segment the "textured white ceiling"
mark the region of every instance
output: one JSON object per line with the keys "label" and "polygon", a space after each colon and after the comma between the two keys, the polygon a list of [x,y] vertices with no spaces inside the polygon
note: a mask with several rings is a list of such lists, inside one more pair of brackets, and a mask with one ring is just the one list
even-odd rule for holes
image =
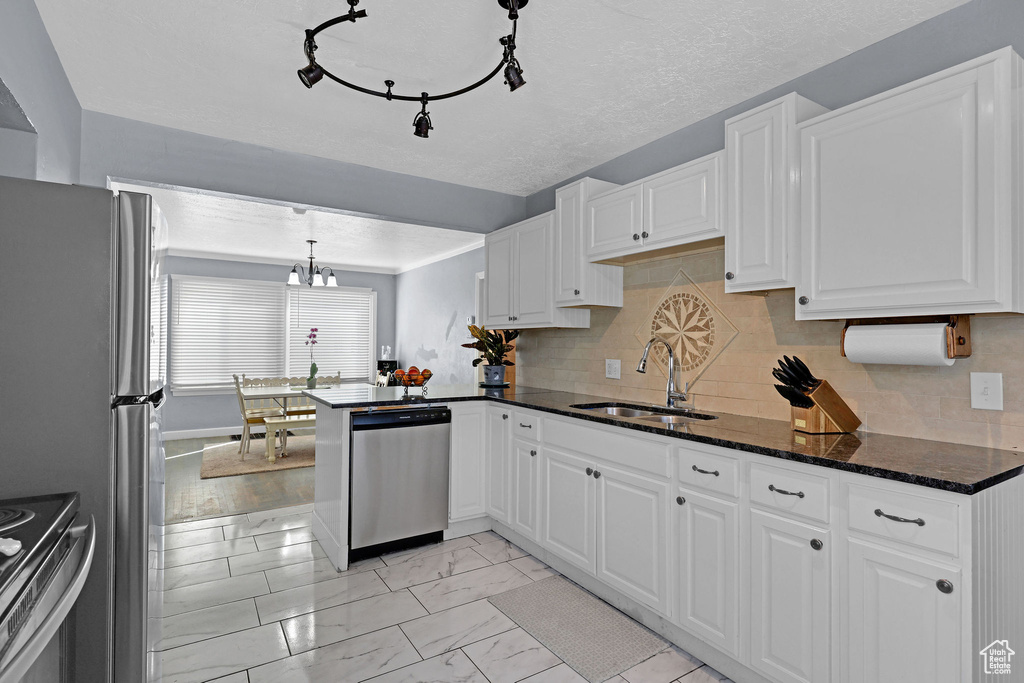
{"label": "textured white ceiling", "polygon": [[[75,0],[35,0],[83,108],[194,132],[518,195],[527,195],[656,139],[958,5],[967,0],[533,0],[520,16],[518,46],[527,86],[511,94],[498,77],[478,91],[429,106],[435,127],[428,141],[411,135],[417,105],[364,96],[325,80],[309,91],[297,80],[296,69],[304,65],[303,31],[348,10],[342,0]],[[508,31],[509,21],[495,0],[362,0],[368,18],[320,33],[318,59],[325,67],[348,80],[379,90],[390,76],[401,94],[457,89],[485,75],[501,58],[497,38]]]}
{"label": "textured white ceiling", "polygon": [[309,246],[304,240],[317,239],[314,249],[317,264],[343,270],[397,273],[483,246],[483,235],[461,231],[371,219],[311,208],[296,208],[242,198],[228,197],[177,189],[114,183],[111,188],[151,194],[167,220],[167,253],[174,255],[280,264],[308,263]]}

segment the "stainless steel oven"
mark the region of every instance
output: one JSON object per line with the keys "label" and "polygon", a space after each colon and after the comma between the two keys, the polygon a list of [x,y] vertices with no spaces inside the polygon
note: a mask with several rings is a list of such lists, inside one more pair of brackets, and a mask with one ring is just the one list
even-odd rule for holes
{"label": "stainless steel oven", "polygon": [[69,683],[74,680],[75,666],[74,656],[75,604],[90,569],[95,549],[96,530],[94,520],[82,525],[78,516],[79,498],[77,493],[0,501],[0,683]]}

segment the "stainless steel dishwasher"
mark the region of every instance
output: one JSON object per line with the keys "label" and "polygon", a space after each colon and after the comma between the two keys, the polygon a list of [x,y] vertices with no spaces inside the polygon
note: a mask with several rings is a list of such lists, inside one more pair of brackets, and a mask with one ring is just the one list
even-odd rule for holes
{"label": "stainless steel dishwasher", "polygon": [[448,526],[449,464],[451,411],[444,407],[374,411],[352,414],[350,496],[350,549],[364,548],[445,530]]}

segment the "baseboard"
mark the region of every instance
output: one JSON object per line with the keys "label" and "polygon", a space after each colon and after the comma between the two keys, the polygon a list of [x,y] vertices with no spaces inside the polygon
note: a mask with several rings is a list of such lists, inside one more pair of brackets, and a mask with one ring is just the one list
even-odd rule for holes
{"label": "baseboard", "polygon": [[492,526],[492,520],[488,515],[475,518],[453,522],[450,522],[448,528],[444,533],[444,540],[467,536],[491,530]]}
{"label": "baseboard", "polygon": [[[164,441],[180,439],[189,439],[240,435],[242,430],[238,427],[220,427],[214,428],[183,430],[165,431],[161,433]],[[264,432],[264,427],[251,429],[252,432]]]}

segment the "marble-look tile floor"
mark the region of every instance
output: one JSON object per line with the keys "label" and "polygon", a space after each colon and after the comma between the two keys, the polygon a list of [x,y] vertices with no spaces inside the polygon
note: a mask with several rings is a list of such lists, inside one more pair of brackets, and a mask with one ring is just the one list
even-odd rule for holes
{"label": "marble-look tile floor", "polygon": [[[310,532],[310,505],[170,525],[165,528],[162,637],[154,649],[154,683],[299,683],[372,681],[383,683],[585,683],[585,679],[489,603],[486,598],[553,575],[553,570],[491,531],[361,561],[337,573]],[[669,645],[655,656],[610,679],[608,683],[715,683],[729,679],[677,648]]]}

